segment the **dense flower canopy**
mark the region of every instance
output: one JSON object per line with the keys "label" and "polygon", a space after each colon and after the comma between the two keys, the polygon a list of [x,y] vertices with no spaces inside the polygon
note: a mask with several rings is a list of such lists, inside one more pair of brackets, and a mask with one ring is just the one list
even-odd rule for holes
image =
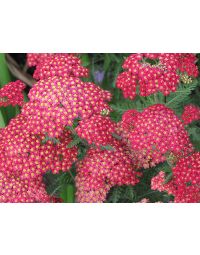
{"label": "dense flower canopy", "polygon": [[[67,185],[76,186],[76,202],[84,202],[91,203],[116,201],[122,194],[122,201],[151,202],[151,192],[157,193],[158,198],[153,198],[154,202],[169,202],[172,194],[175,202],[200,202],[200,152],[198,152],[198,142],[193,142],[194,137],[198,139],[198,121],[188,126],[192,121],[200,120],[200,110],[197,95],[193,102],[191,91],[198,86],[198,77],[197,59],[195,54],[169,53],[152,53],[132,54],[127,57],[123,64],[124,71],[117,76],[119,69],[113,69],[115,58],[110,61],[109,73],[98,65],[94,66],[99,70],[91,70],[90,78],[96,81],[95,74],[99,72],[104,74],[99,86],[88,80],[90,64],[77,54],[45,53],[28,53],[25,68],[32,67],[29,71],[33,73],[33,77],[37,80],[31,89],[27,88],[29,101],[25,103],[23,93],[26,84],[18,80],[3,86],[0,90],[0,106],[19,105],[17,109],[20,113],[14,118],[10,117],[5,127],[0,129],[0,202],[56,202],[69,196]],[[55,181],[49,189],[48,178]],[[113,80],[108,87],[105,83],[113,76]],[[165,198],[161,198],[160,192],[164,192]],[[177,99],[186,101],[173,103]],[[118,92],[121,88],[124,97]],[[113,193],[118,194],[112,200]],[[97,62],[103,61],[97,57]],[[0,120],[5,115],[3,111]],[[151,97],[150,95],[161,92]],[[180,89],[176,91],[180,83]],[[84,63],[82,67],[81,58]],[[2,110],[7,112],[7,108]],[[135,101],[126,100],[127,98]],[[53,192],[50,191],[53,186]]]}
{"label": "dense flower canopy", "polygon": [[28,53],[27,56],[27,63],[28,67],[30,67],[37,66],[40,62],[44,60],[51,55],[53,55],[53,53]]}
{"label": "dense flower canopy", "polygon": [[96,114],[101,114],[102,111],[106,109],[110,111],[110,108],[107,103],[111,98],[111,94],[107,91],[102,90],[93,83],[83,82],[78,78],[72,77],[68,78],[56,77],[51,77],[45,80],[41,80],[36,83],[29,94],[30,101],[26,104],[22,110],[22,114],[26,116],[28,120],[27,125],[27,130],[36,133],[48,133],[49,136],[54,137],[58,137],[63,131],[65,126],[71,126],[75,118],[87,119]]}
{"label": "dense flower canopy", "polygon": [[34,72],[33,76],[36,80],[45,79],[49,77],[56,77],[54,76],[63,77],[87,77],[88,75],[88,69],[82,66],[81,65],[81,60],[77,57],[73,55],[67,54],[55,54],[47,56],[44,59],[37,64],[35,72]]}
{"label": "dense flower canopy", "polygon": [[112,142],[113,138],[112,133],[116,132],[115,131],[116,125],[109,117],[98,115],[94,115],[90,118],[85,120],[81,120],[79,123],[78,127],[76,129],[77,134],[83,139],[88,140],[86,141],[90,144],[94,144],[98,146],[103,144],[103,146],[108,145]]}
{"label": "dense flower canopy", "polygon": [[104,202],[107,194],[111,187],[117,185],[135,185],[140,180],[136,177],[141,175],[135,171],[134,163],[129,155],[129,151],[127,149],[124,145],[117,141],[113,140],[111,144],[113,149],[111,150],[102,150],[98,148],[90,148],[85,158],[78,164],[77,171],[76,181],[77,193],[77,202]]}
{"label": "dense flower canopy", "polygon": [[174,196],[174,202],[179,203],[193,203],[200,202],[200,153],[196,152],[190,156],[180,159],[172,170],[173,175],[172,180],[165,184],[165,173],[162,171],[156,176],[152,179],[151,186],[153,190],[165,191]]}
{"label": "dense flower canopy", "polygon": [[[67,148],[67,146],[71,140],[71,134],[67,131],[55,142],[52,140],[45,139],[45,135],[41,134],[31,134],[26,130],[27,120],[21,113],[14,119],[12,119],[9,125],[0,132],[0,151],[1,155],[0,160],[0,171],[7,180],[8,183],[17,181],[15,185],[24,185],[25,182],[27,187],[27,192],[34,192],[29,190],[29,188],[34,189],[34,185],[40,185],[42,189],[38,189],[38,193],[42,190],[45,195],[44,197],[47,197],[42,180],[42,176],[45,172],[50,171],[57,173],[62,170],[63,172],[68,171],[76,159],[77,153],[77,147]],[[8,188],[3,195],[8,196],[6,201],[10,202],[14,202],[12,196],[8,194],[11,192]],[[27,199],[26,202],[30,201],[26,195],[23,195],[23,199]],[[17,193],[21,200],[21,195],[22,190]],[[37,187],[35,189],[35,196],[37,199]],[[16,186],[8,186],[12,188]]]}
{"label": "dense flower canopy", "polygon": [[161,53],[151,54],[147,53],[145,54],[131,54],[124,62],[123,67],[126,71],[120,74],[117,79],[116,86],[122,90],[125,98],[134,99],[137,93],[137,88],[138,86],[140,96],[148,96],[155,93],[160,92],[167,96],[171,92],[175,92],[180,81],[180,72],[189,76],[194,77],[198,77],[198,69],[195,64],[196,58],[194,54],[189,54]]}
{"label": "dense flower canopy", "polygon": [[134,158],[140,167],[148,168],[166,160],[169,155],[173,155],[175,159],[181,157],[190,153],[193,149],[191,144],[187,133],[181,120],[176,116],[172,110],[161,104],[157,104],[147,108],[141,113],[134,110],[130,110],[123,115],[119,131],[124,138],[128,143],[131,150]]}

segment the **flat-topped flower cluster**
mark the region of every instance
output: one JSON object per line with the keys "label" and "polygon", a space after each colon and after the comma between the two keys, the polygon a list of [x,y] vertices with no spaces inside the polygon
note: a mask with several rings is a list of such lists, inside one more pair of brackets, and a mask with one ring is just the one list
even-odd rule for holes
{"label": "flat-topped flower cluster", "polygon": [[[166,161],[172,165],[172,178],[169,182],[165,183],[166,174],[162,171],[150,181],[152,190],[165,191],[173,195],[175,202],[200,202],[200,153],[195,151],[185,128],[192,121],[200,119],[200,112],[199,108],[191,104],[185,107],[182,116],[178,117],[173,110],[162,104],[155,104],[146,108],[141,113],[135,109],[131,109],[123,113],[122,120],[117,123],[112,120],[110,116],[112,109],[109,104],[113,95],[91,82],[84,82],[80,79],[88,76],[89,70],[81,65],[81,60],[74,54],[27,54],[27,65],[36,67],[33,76],[37,81],[28,93],[29,101],[24,104],[22,91],[26,86],[20,81],[12,82],[4,86],[0,91],[1,106],[14,105],[22,106],[21,113],[0,131],[0,202],[51,202],[55,199],[47,194],[43,180],[43,175],[50,170],[53,174],[69,171],[74,163],[76,167],[76,174],[75,181],[77,202],[105,202],[108,193],[113,186],[129,185],[136,186],[142,176],[142,169],[156,166],[160,163]],[[118,75],[116,86],[122,90],[124,97],[134,99],[138,87],[140,96],[147,96],[159,92],[168,95],[176,90],[179,82],[184,80],[189,85],[188,81],[198,76],[198,70],[195,63],[196,59],[195,54],[149,54],[132,54],[124,61],[123,68],[127,70]],[[88,149],[83,159],[78,159],[78,145],[68,146],[73,140],[74,133],[87,143]],[[79,120],[73,131],[67,127],[72,127],[75,119]]]}

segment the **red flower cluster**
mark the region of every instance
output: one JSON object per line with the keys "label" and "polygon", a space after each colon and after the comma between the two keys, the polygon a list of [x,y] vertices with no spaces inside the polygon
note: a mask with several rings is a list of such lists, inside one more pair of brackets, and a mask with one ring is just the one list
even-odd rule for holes
{"label": "red flower cluster", "polygon": [[[12,186],[9,184],[4,193],[8,202],[19,202],[23,199],[28,199],[23,202],[33,202],[29,196],[29,193],[35,196],[36,201],[45,202],[37,199],[43,194],[45,199],[48,197],[45,191],[44,186],[42,183],[42,175],[50,169],[53,173],[57,173],[61,170],[64,171],[68,171],[76,159],[77,153],[77,148],[75,147],[70,149],[66,147],[71,141],[70,133],[66,132],[57,140],[57,144],[55,144],[54,140],[49,140],[45,141],[45,136],[41,134],[34,135],[26,131],[27,119],[22,115],[18,115],[17,118],[11,120],[11,121],[7,127],[1,130],[0,137],[0,151],[1,155],[0,160],[0,171],[8,180],[6,181],[15,183],[16,179],[18,184]],[[21,189],[16,193],[14,189],[20,184],[22,188],[26,183],[27,189],[21,199],[21,192],[23,193]],[[38,194],[37,192],[37,188],[34,188],[34,185],[40,185],[41,188],[38,187]],[[14,197],[8,195],[12,193]]]}
{"label": "red flower cluster", "polygon": [[185,105],[183,113],[181,117],[182,121],[183,119],[184,125],[187,125],[192,122],[196,120],[200,120],[200,108],[194,105],[191,104],[186,106]]}
{"label": "red flower cluster", "polygon": [[55,55],[52,53],[27,53],[27,63],[28,67],[36,66],[42,61],[49,57],[51,55]]}
{"label": "red flower cluster", "polygon": [[195,64],[197,60],[196,56],[193,54],[181,54],[179,64],[179,68],[180,72],[185,73],[189,74],[188,75],[188,76],[197,77],[199,73],[198,71],[198,67]]}
{"label": "red flower cluster", "polygon": [[81,120],[79,123],[78,127],[76,129],[77,134],[83,139],[86,139],[89,144],[94,144],[98,146],[103,145],[103,146],[108,145],[112,142],[113,138],[112,133],[114,133],[116,128],[116,124],[112,121],[111,121],[110,117],[103,116],[99,115],[94,115],[90,118],[85,120]]}
{"label": "red flower cluster", "polygon": [[6,174],[2,172],[0,172],[0,202],[16,203],[35,202],[50,202],[51,200],[47,193],[46,193],[44,184],[42,182],[42,177],[35,179],[28,180],[26,179],[23,180],[19,177],[15,175],[10,174]]}
{"label": "red flower cluster", "polygon": [[5,107],[9,105],[13,105],[13,106],[17,105],[22,106],[24,102],[24,99],[23,92],[22,92],[25,88],[25,84],[19,80],[16,80],[18,81],[7,83],[4,87],[0,89],[0,107],[3,106]]}
{"label": "red flower cluster", "polygon": [[[55,173],[62,171],[68,171],[76,159],[77,155],[77,147],[67,148],[67,145],[72,141],[70,132],[65,130],[65,127],[73,124],[74,119],[81,118],[81,128],[85,128],[90,123],[95,126],[95,117],[99,122],[94,139],[98,138],[98,132],[103,135],[105,131],[108,136],[107,140],[111,139],[109,132],[114,129],[110,125],[108,118],[101,115],[107,115],[111,110],[107,103],[111,98],[111,94],[107,91],[104,91],[93,83],[87,82],[83,82],[75,76],[84,76],[88,71],[84,68],[80,67],[80,61],[76,58],[72,56],[60,54],[50,55],[42,53],[36,62],[38,72],[41,79],[34,86],[30,91],[29,95],[30,101],[23,106],[22,113],[12,120],[7,127],[1,130],[0,137],[0,150],[1,154],[0,161],[1,175],[5,183],[2,187],[2,201],[7,202],[48,202],[50,199],[45,190],[42,180],[42,175],[48,171]],[[110,131],[106,130],[103,125],[107,125]]]}
{"label": "red flower cluster", "polygon": [[78,164],[77,169],[76,183],[77,191],[76,195],[78,202],[104,202],[107,194],[110,188],[115,185],[134,185],[138,182],[137,175],[140,176],[136,171],[133,163],[126,148],[122,144],[117,141],[113,140],[111,144],[114,150],[102,150],[98,148],[90,148],[85,158]]}
{"label": "red flower cluster", "polygon": [[[123,64],[123,68],[127,70],[119,75],[117,79],[116,86],[121,89],[122,89],[124,97],[132,99],[136,96],[136,89],[138,85],[139,87],[141,96],[148,96],[155,93],[159,92],[159,91],[165,95],[169,95],[171,91],[172,92],[176,91],[178,85],[180,80],[180,76],[178,72],[188,73],[186,74],[193,77],[198,77],[198,69],[195,64],[196,58],[193,54],[168,54],[170,53],[152,54],[147,53],[145,54],[133,54],[128,57]],[[154,63],[150,63],[153,61]]]}
{"label": "red flower cluster", "polygon": [[156,177],[152,178],[151,187],[154,190],[165,191],[174,196],[174,202],[179,203],[195,203],[200,202],[200,152],[196,152],[190,156],[180,159],[172,170],[173,174],[173,178],[168,183],[164,184],[165,178],[165,173],[161,171]]}
{"label": "red flower cluster", "polygon": [[33,75],[33,76],[36,80],[45,79],[52,77],[58,76],[59,77],[87,77],[88,75],[88,69],[82,66],[81,65],[81,60],[77,57],[73,55],[65,54],[55,54],[44,58],[43,61],[41,61],[37,64],[36,69]]}
{"label": "red flower cluster", "polygon": [[165,161],[169,155],[177,158],[185,156],[193,150],[192,144],[190,142],[189,137],[185,129],[183,124],[174,113],[172,110],[160,104],[159,104],[148,107],[141,114],[135,110],[131,110],[124,114],[122,120],[120,124],[119,133],[128,143],[132,152],[132,154],[139,167],[148,168],[154,166],[159,163]]}
{"label": "red flower cluster", "polygon": [[58,137],[62,133],[65,126],[71,126],[75,118],[87,119],[96,114],[101,114],[102,111],[106,109],[110,111],[110,108],[107,103],[111,98],[111,94],[107,91],[101,89],[92,83],[84,83],[78,78],[72,77],[68,78],[56,77],[51,77],[46,80],[41,80],[37,82],[31,90],[29,94],[30,101],[23,107],[22,112],[27,118],[27,131],[35,133],[43,133],[47,132],[50,137]]}

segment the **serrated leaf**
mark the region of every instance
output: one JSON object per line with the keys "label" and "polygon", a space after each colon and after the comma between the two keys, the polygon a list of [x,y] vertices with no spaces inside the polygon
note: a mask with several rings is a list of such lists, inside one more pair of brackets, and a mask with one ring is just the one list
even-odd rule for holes
{"label": "serrated leaf", "polygon": [[178,88],[177,87],[177,91],[172,93],[168,96],[165,98],[167,99],[166,106],[171,108],[175,110],[182,105],[183,102],[188,99],[191,93],[199,84],[197,79],[192,82],[194,83],[188,84],[180,84]]}
{"label": "serrated leaf", "polygon": [[105,145],[107,146],[100,146],[101,150],[105,150],[114,151],[116,149],[114,148],[110,145]]}
{"label": "serrated leaf", "polygon": [[71,148],[79,144],[82,140],[78,137],[74,138],[74,140],[70,142],[67,146],[67,148]]}
{"label": "serrated leaf", "polygon": [[165,182],[164,180],[163,184],[167,184],[172,178],[173,177],[173,173],[169,173],[165,178]]}

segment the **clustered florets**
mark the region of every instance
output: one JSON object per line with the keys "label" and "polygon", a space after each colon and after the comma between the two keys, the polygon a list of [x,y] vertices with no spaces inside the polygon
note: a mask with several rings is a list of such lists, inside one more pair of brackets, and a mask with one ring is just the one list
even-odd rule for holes
{"label": "clustered florets", "polygon": [[[61,172],[69,171],[73,164],[76,163],[76,202],[104,202],[111,187],[125,185],[134,185],[138,183],[141,173],[136,170],[143,167],[148,168],[166,160],[176,166],[172,169],[174,178],[169,182],[164,184],[165,178],[165,173],[161,171],[158,175],[152,179],[152,190],[166,191],[175,196],[175,202],[200,202],[199,185],[200,177],[200,152],[189,156],[194,150],[184,126],[195,120],[199,119],[199,109],[192,105],[186,106],[182,115],[183,122],[176,116],[172,110],[163,105],[159,104],[148,107],[142,113],[135,110],[129,110],[123,114],[121,123],[114,123],[109,116],[111,109],[108,103],[111,99],[111,93],[103,90],[91,82],[84,82],[79,78],[88,76],[88,69],[82,66],[80,60],[73,54],[27,54],[27,66],[36,66],[34,77],[37,81],[29,93],[29,102],[23,105],[23,96],[22,91],[26,85],[19,81],[5,85],[0,91],[1,107],[10,104],[23,106],[21,113],[16,118],[11,120],[8,126],[0,131],[0,202],[50,202],[55,200],[47,194],[43,180],[43,174],[49,171],[55,174]],[[159,91],[166,95],[176,90],[180,79],[186,83],[190,82],[193,77],[197,77],[198,71],[195,64],[196,58],[193,54],[169,54],[148,53],[144,54],[132,54],[125,60],[123,68],[127,70],[119,75],[117,81],[117,87],[121,88],[125,97],[135,99],[137,86],[139,86],[140,96],[147,96]],[[77,118],[78,124],[73,131],[81,138],[85,140],[90,147],[85,156],[82,160],[77,161],[78,148],[68,146],[72,141],[72,134],[68,126],[73,126]],[[150,202],[146,198],[140,202]]]}
{"label": "clustered florets", "polygon": [[86,141],[90,144],[94,144],[98,146],[102,145],[104,146],[109,145],[111,141],[112,143],[113,138],[112,133],[116,132],[115,131],[116,125],[113,121],[111,121],[110,117],[103,116],[99,115],[94,115],[90,118],[85,120],[81,120],[79,123],[78,127],[76,129],[77,134],[83,139],[88,140]]}
{"label": "clustered florets", "polygon": [[110,144],[113,149],[111,150],[102,150],[99,148],[90,148],[86,156],[77,166],[77,173],[76,180],[77,194],[76,192],[78,202],[104,202],[107,194],[111,187],[115,185],[134,185],[139,181],[137,178],[140,174],[135,171],[135,167],[127,149],[124,145],[117,141],[113,140]]}
{"label": "clustered florets", "polygon": [[42,133],[46,132],[50,137],[58,137],[63,131],[65,126],[71,126],[75,118],[80,118],[83,120],[87,119],[96,114],[101,114],[102,110],[106,109],[110,111],[110,108],[107,103],[111,98],[111,94],[108,92],[101,89],[94,84],[87,82],[83,82],[78,78],[71,77],[67,78],[57,77],[51,77],[45,80],[41,80],[36,83],[29,94],[30,101],[23,107],[22,112],[23,115],[27,116],[27,130],[36,133]]}
{"label": "clustered florets", "polygon": [[200,120],[200,108],[197,106],[190,104],[184,107],[184,109],[183,113],[182,113],[181,118],[183,121],[185,126],[186,125],[187,125],[194,121],[199,120]]}
{"label": "clustered florets", "polygon": [[198,77],[198,69],[195,64],[196,58],[194,54],[174,54],[170,53],[152,54],[147,53],[145,54],[133,54],[128,57],[124,62],[123,67],[126,71],[120,74],[117,79],[116,86],[122,90],[125,98],[134,99],[137,93],[137,86],[139,89],[139,94],[142,96],[148,96],[155,93],[160,92],[167,96],[171,92],[175,92],[180,81],[180,72],[188,75],[194,77]]}
{"label": "clustered florets", "polygon": [[[0,131],[0,151],[1,155],[0,160],[0,165],[1,173],[6,179],[8,184],[0,194],[6,198],[5,202],[21,202],[24,198],[23,202],[48,202],[50,199],[45,190],[44,184],[42,184],[42,176],[45,172],[50,171],[57,174],[60,170],[64,171],[68,171],[76,159],[77,153],[77,147],[67,148],[68,143],[72,140],[69,131],[65,132],[59,139],[56,144],[51,140],[45,141],[45,134],[39,134],[35,135],[30,133],[26,130],[27,120],[21,113],[14,119],[12,119],[8,126]],[[19,186],[23,189],[16,188],[17,192],[14,189]],[[22,199],[21,192],[24,194]],[[8,183],[15,183],[12,185]],[[25,189],[23,186],[26,184]],[[38,188],[34,187],[35,184]],[[29,198],[29,192],[31,196]]]}
{"label": "clustered florets", "polygon": [[[50,201],[42,182],[42,175],[49,170],[56,174],[60,171],[68,171],[77,158],[77,147],[68,148],[68,145],[72,140],[71,132],[66,130],[66,126],[71,126],[76,118],[81,119],[82,127],[86,128],[87,123],[100,119],[105,123],[105,120],[110,123],[107,116],[111,109],[107,103],[111,99],[111,95],[108,91],[104,91],[91,82],[83,82],[77,77],[87,75],[87,69],[80,66],[80,60],[72,55],[64,54],[58,54],[50,55],[48,54],[40,55],[32,62],[33,65],[37,65],[36,69],[40,79],[33,87],[30,91],[29,96],[30,101],[23,106],[22,111],[15,119],[11,120],[8,126],[1,130],[0,141],[0,150],[1,154],[0,163],[2,176],[9,179],[5,182],[8,183],[16,178],[20,186],[26,185],[26,189],[22,192],[19,188],[17,193],[13,190],[13,196],[9,195],[11,191],[7,188],[2,190],[2,195],[5,202],[22,202],[45,202]],[[34,188],[34,183],[41,186],[43,188]],[[99,125],[96,135],[99,131],[103,133]],[[8,185],[15,190],[15,186]],[[23,192],[23,199],[20,197]],[[19,85],[17,81],[15,85]],[[32,194],[30,198],[29,193]]]}
{"label": "clustered florets", "polygon": [[9,105],[15,106],[17,105],[22,106],[24,102],[23,90],[25,89],[25,84],[19,80],[16,80],[18,81],[7,83],[4,87],[0,89],[0,107],[3,106],[5,107]]}
{"label": "clustered florets", "polygon": [[53,55],[53,53],[27,53],[27,65],[28,67],[32,67],[37,66],[40,62],[44,60],[51,55]]}
{"label": "clustered florets", "polygon": [[147,108],[141,113],[134,110],[130,110],[124,113],[121,123],[119,124],[119,128],[118,132],[129,145],[133,157],[137,163],[139,167],[149,168],[155,165],[168,159],[168,156],[174,156],[174,160],[187,155],[193,150],[193,148],[183,124],[175,114],[172,110],[161,104],[157,104]]}
{"label": "clustered florets", "polygon": [[37,80],[45,79],[49,77],[56,77],[54,76],[61,77],[87,77],[88,75],[88,69],[82,66],[81,65],[81,60],[77,57],[73,55],[67,54],[55,54],[47,56],[44,59],[37,64],[36,69],[33,75],[33,77]]}
{"label": "clustered florets", "polygon": [[151,189],[155,190],[164,191],[165,191],[174,196],[174,202],[179,203],[195,203],[200,202],[200,153],[198,152],[197,152],[187,157],[183,158],[179,160],[174,168],[172,168],[173,177],[172,178],[169,182],[165,183],[165,174],[162,170],[159,174],[153,178],[152,177],[151,185]]}

